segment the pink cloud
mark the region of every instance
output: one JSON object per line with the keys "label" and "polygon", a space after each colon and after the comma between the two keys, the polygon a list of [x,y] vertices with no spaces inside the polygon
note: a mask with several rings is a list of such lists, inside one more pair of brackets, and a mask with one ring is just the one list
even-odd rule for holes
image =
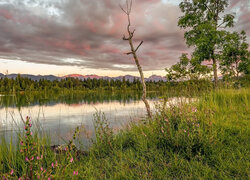
{"label": "pink cloud", "polygon": [[122,51],[119,49],[110,45],[102,45],[97,49],[100,49],[102,52],[114,54],[122,54]]}
{"label": "pink cloud", "polygon": [[14,18],[12,14],[7,10],[3,9],[0,9],[0,16],[4,17],[5,19],[12,20]]}

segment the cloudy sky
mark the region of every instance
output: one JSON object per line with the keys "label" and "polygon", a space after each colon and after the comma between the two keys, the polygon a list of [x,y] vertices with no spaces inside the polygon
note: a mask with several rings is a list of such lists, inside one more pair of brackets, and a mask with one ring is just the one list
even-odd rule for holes
{"label": "cloudy sky", "polygon": [[[121,39],[126,30],[127,21],[126,17],[119,7],[119,4],[123,4],[125,0],[0,0],[0,73],[4,73],[8,70],[9,73],[49,74],[60,75],[73,74],[71,73],[106,75],[112,76],[129,74],[136,75],[138,74],[132,57],[123,54],[129,51],[129,43]],[[164,68],[176,63],[182,53],[191,51],[186,47],[183,35],[184,32],[177,26],[178,17],[182,15],[178,7],[181,0],[134,0],[133,10],[131,15],[132,25],[136,30],[135,37],[136,42],[145,41],[138,52],[139,59],[147,77],[153,74],[165,75]],[[248,0],[230,0],[228,11],[236,13],[236,22],[235,31],[245,30],[250,37],[250,5]]]}

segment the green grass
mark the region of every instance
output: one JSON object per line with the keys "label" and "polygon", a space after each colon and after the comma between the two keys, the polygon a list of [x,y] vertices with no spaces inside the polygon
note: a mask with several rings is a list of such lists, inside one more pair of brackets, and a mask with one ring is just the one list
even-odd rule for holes
{"label": "green grass", "polygon": [[[220,90],[212,92],[202,96],[195,102],[191,104],[180,104],[177,106],[172,105],[167,108],[159,107],[152,121],[148,120],[138,123],[131,123],[116,135],[110,127],[107,120],[103,114],[96,114],[95,121],[96,139],[94,143],[87,153],[77,157],[77,153],[72,143],[68,144],[67,151],[59,151],[62,153],[57,154],[47,147],[49,143],[45,139],[41,140],[36,136],[32,136],[31,142],[37,142],[37,150],[28,150],[37,155],[44,155],[43,161],[26,163],[24,157],[20,152],[20,145],[14,147],[4,142],[0,145],[0,173],[4,176],[8,175],[10,180],[21,176],[28,177],[27,170],[32,163],[33,172],[40,173],[40,166],[43,166],[48,171],[44,175],[44,179],[49,177],[56,179],[148,179],[248,179],[249,173],[250,161],[249,153],[250,125],[249,121],[250,115],[249,106],[250,94],[249,89],[241,89],[239,90]],[[55,169],[50,165],[58,160],[58,165]],[[76,132],[72,140],[76,140]],[[13,168],[13,175],[10,174]],[[73,157],[74,161],[70,162]]]}

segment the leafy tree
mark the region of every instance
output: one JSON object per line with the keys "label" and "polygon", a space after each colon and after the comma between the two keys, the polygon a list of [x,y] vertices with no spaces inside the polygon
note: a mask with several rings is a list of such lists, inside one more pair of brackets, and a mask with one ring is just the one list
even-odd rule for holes
{"label": "leafy tree", "polygon": [[184,36],[186,40],[188,46],[194,46],[195,48],[193,55],[197,61],[197,64],[207,60],[212,61],[213,65],[213,72],[215,87],[217,87],[218,77],[217,62],[220,55],[223,39],[225,35],[225,28],[229,27],[233,27],[234,23],[234,16],[231,14],[224,14],[225,9],[228,5],[228,0],[184,0],[179,6],[184,15],[179,18],[178,25],[182,28],[187,29]]}
{"label": "leafy tree", "polygon": [[248,50],[249,45],[246,41],[246,33],[243,31],[240,33],[235,32],[231,33],[227,33],[227,34],[223,48],[223,53],[221,57],[221,63],[220,67],[222,74],[226,77],[230,78],[234,77],[238,79],[240,73],[249,74],[250,70],[250,64],[249,62],[250,54]]}
{"label": "leafy tree", "polygon": [[180,58],[180,62],[179,62],[171,67],[170,68],[166,68],[167,74],[167,78],[169,81],[174,80],[195,80],[206,77],[210,72],[210,68],[204,65],[199,64],[195,58],[189,59],[187,56],[187,54],[182,54],[182,55]]}

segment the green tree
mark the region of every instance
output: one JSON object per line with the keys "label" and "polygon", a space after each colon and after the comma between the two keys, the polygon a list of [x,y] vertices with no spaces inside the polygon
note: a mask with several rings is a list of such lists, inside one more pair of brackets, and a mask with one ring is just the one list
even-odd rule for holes
{"label": "green tree", "polygon": [[235,32],[231,33],[227,33],[227,34],[223,48],[223,53],[221,57],[221,63],[220,68],[223,75],[225,77],[231,78],[234,77],[238,79],[240,73],[249,74],[250,70],[250,64],[249,62],[250,54],[248,50],[249,45],[248,44],[246,40],[246,33],[243,31],[240,33]]}
{"label": "green tree", "polygon": [[225,9],[228,5],[228,0],[184,0],[179,6],[184,15],[179,18],[178,25],[182,28],[187,29],[184,36],[186,40],[188,46],[194,46],[195,48],[193,55],[197,61],[198,64],[206,60],[213,61],[213,71],[214,81],[215,87],[217,87],[218,77],[218,69],[217,65],[221,50],[223,40],[225,33],[225,28],[229,27],[233,27],[234,23],[234,16],[231,14],[224,14]]}
{"label": "green tree", "polygon": [[167,72],[167,76],[166,76],[168,81],[174,80],[196,80],[198,79],[207,77],[207,76],[210,72],[211,71],[210,68],[204,65],[202,65],[199,63],[197,63],[197,61],[195,57],[190,59],[186,56],[188,55],[184,53],[180,58],[180,62],[170,67],[165,69]]}

